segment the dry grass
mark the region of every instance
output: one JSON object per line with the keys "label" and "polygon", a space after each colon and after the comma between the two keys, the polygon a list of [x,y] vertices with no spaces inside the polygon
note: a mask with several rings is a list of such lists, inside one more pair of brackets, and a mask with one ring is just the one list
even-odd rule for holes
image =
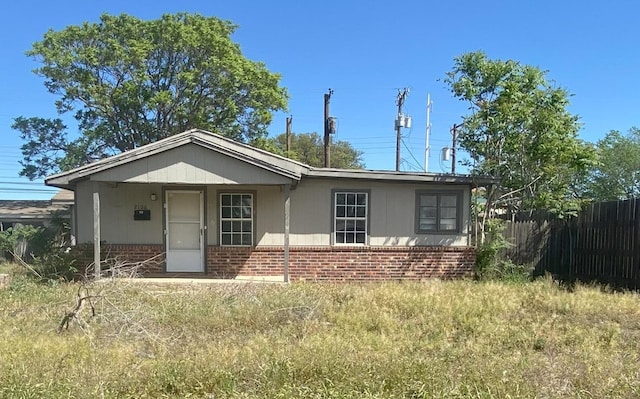
{"label": "dry grass", "polygon": [[599,288],[579,286],[571,293],[546,280],[525,285],[433,281],[422,284],[393,283],[356,285],[301,284],[275,285],[155,286],[115,283],[90,288],[102,296],[95,301],[96,316],[80,315],[87,324],[72,324],[67,332],[55,333],[63,313],[74,304],[77,285],[42,286],[18,279],[0,294],[0,397],[15,398],[63,397],[148,398],[355,398],[497,398],[520,397],[563,398],[640,397],[640,298],[637,294],[605,292]]}

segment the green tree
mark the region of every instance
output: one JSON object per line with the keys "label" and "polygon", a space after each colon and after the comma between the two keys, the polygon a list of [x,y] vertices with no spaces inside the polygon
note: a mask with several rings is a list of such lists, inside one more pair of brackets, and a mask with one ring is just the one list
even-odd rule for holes
{"label": "green tree", "polygon": [[640,196],[640,129],[632,127],[626,135],[614,130],[609,132],[605,137],[596,144],[599,160],[598,164],[594,166],[584,183],[584,196],[589,199],[600,201],[626,199]]}
{"label": "green tree", "polygon": [[[308,133],[292,134],[290,151],[286,154],[286,134],[281,134],[275,138],[275,145],[281,154],[293,159],[315,167],[324,167],[324,139],[318,133]],[[363,152],[353,148],[349,142],[339,140],[331,143],[330,152],[331,168],[354,169],[361,169],[365,167],[364,163],[362,159]]]}
{"label": "green tree", "polygon": [[577,178],[584,175],[595,161],[594,148],[577,138],[579,127],[578,118],[568,112],[569,96],[566,90],[556,87],[547,80],[545,72],[535,67],[521,64],[515,61],[490,60],[483,52],[471,52],[456,58],[454,66],[445,79],[455,97],[470,104],[471,113],[464,117],[459,137],[459,144],[471,157],[466,161],[473,173],[501,178],[500,184],[487,188],[484,217],[491,217],[493,209],[500,208],[511,214],[536,209],[547,209],[562,216],[574,212],[579,208],[580,200],[572,192],[572,183]]}
{"label": "green tree", "polygon": [[286,109],[287,92],[279,86],[280,75],[269,72],[263,63],[250,61],[243,56],[239,47],[230,37],[236,28],[231,22],[195,14],[164,15],[158,20],[144,21],[125,14],[114,16],[103,14],[98,23],[86,23],[56,31],[51,30],[26,53],[42,64],[33,72],[45,78],[46,89],[59,97],[55,104],[59,114],[72,113],[78,124],[80,137],[69,139],[63,120],[17,117],[13,126],[27,143],[22,148],[24,157],[22,175],[33,179],[60,170],[64,170],[134,148],[192,128],[207,129],[244,142],[261,142],[272,117],[272,112]]}

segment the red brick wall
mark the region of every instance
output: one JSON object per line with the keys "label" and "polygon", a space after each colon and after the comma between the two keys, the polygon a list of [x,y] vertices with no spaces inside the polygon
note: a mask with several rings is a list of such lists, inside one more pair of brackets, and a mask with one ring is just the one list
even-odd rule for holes
{"label": "red brick wall", "polygon": [[[418,280],[430,278],[458,278],[472,275],[475,261],[475,249],[468,247],[290,247],[289,268],[291,281],[303,280],[310,281],[365,281],[388,280]],[[280,247],[230,247],[208,246],[207,251],[207,278],[233,278],[237,276],[274,276],[283,275],[284,250]],[[102,257],[120,258],[135,262],[139,262],[163,253],[163,245],[138,245],[112,244],[103,246]],[[77,251],[86,265],[93,260],[92,246],[83,246],[84,251]],[[145,272],[156,275],[164,273],[163,264],[159,263],[145,269]]]}
{"label": "red brick wall", "polygon": [[[148,262],[144,266],[143,273],[164,273],[164,245],[140,244],[103,244],[101,247],[101,260],[111,262],[114,260],[125,261],[129,263],[142,262],[147,261],[153,257],[153,262]],[[93,244],[82,244],[74,247],[73,251],[77,254],[78,266],[82,274],[87,266],[93,263]]]}
{"label": "red brick wall", "polygon": [[[289,269],[291,280],[328,281],[418,280],[430,278],[454,278],[472,275],[475,261],[475,249],[466,247],[290,247]],[[232,278],[238,275],[250,276],[283,275],[283,248],[273,247],[262,247],[250,248],[208,247],[208,273],[211,277],[224,278]]]}

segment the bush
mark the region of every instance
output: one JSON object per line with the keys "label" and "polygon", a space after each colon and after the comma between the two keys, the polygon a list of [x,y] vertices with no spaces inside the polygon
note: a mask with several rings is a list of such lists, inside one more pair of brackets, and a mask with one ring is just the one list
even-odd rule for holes
{"label": "bush", "polygon": [[480,280],[495,280],[515,282],[526,282],[531,280],[532,268],[526,265],[516,265],[505,255],[504,250],[513,245],[505,238],[503,233],[505,226],[503,220],[497,219],[491,219],[486,221],[485,230],[485,239],[483,243],[479,245],[477,253],[475,276]]}
{"label": "bush", "polygon": [[65,212],[53,213],[50,225],[46,227],[37,227],[29,225],[17,225],[0,233],[0,252],[10,251],[21,261],[25,263],[35,277],[48,281],[56,280],[71,280],[77,271],[74,265],[75,260],[68,252],[70,227]]}
{"label": "bush", "polygon": [[16,224],[16,225],[0,232],[0,252],[4,253],[7,252],[11,252],[21,258],[23,258],[26,252],[29,242],[31,242],[35,236],[39,235],[43,230],[43,228],[28,225]]}

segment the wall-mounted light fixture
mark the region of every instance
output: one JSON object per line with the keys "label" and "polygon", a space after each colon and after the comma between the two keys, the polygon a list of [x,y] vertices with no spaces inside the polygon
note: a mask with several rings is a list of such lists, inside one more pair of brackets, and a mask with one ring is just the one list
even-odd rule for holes
{"label": "wall-mounted light fixture", "polygon": [[152,193],[150,196],[151,201],[156,201],[157,197],[155,193]]}

